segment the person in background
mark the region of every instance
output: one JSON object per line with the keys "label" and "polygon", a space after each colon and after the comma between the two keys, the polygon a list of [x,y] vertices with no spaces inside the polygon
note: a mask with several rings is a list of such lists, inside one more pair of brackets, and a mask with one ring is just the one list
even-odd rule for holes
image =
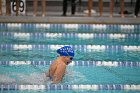
{"label": "person in background", "polygon": [[140,8],[140,0],[136,0],[135,9],[134,17],[138,17],[138,15]]}
{"label": "person in background", "polygon": [[59,55],[57,59],[53,61],[54,62],[50,65],[49,70],[46,74],[46,77],[50,79],[49,80],[52,82],[50,83],[57,84],[55,83],[60,83],[65,73],[65,72],[67,65],[71,63],[73,59],[74,55],[74,50],[69,46],[63,46],[65,47],[61,47],[61,48],[57,50],[57,52]]}
{"label": "person in background", "polygon": [[63,0],[63,14],[61,15],[66,16],[68,4],[68,2],[71,2],[71,15],[74,15],[75,14],[76,6],[76,0]]}

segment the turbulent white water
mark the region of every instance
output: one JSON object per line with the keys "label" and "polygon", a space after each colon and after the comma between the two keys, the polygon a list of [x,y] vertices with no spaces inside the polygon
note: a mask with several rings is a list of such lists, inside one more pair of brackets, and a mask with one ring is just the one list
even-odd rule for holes
{"label": "turbulent white water", "polygon": [[[7,75],[0,75],[0,83],[3,84],[15,83],[18,84],[48,84],[49,81],[48,80],[45,75],[45,73],[39,73],[35,72],[30,74],[17,73],[13,72],[15,73],[11,73],[10,75],[5,74]],[[86,78],[82,73],[74,71],[70,71],[68,72],[67,72],[63,78],[62,82],[60,83],[67,84],[72,84],[77,83],[82,81],[86,81]]]}
{"label": "turbulent white water", "polygon": [[15,83],[17,81],[15,79],[10,77],[6,75],[0,75],[0,83],[7,84],[11,83]]}

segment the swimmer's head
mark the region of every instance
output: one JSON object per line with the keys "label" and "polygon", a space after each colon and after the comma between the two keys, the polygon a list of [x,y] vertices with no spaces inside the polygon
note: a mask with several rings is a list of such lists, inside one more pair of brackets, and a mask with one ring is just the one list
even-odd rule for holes
{"label": "swimmer's head", "polygon": [[57,53],[61,56],[67,56],[74,57],[74,50],[69,46],[65,46],[63,47],[59,48],[61,49],[57,49]]}
{"label": "swimmer's head", "polygon": [[63,46],[65,47],[61,47],[61,48],[57,50],[57,52],[60,56],[64,56],[69,58],[69,59],[68,63],[72,61],[74,56],[74,50],[69,46]]}

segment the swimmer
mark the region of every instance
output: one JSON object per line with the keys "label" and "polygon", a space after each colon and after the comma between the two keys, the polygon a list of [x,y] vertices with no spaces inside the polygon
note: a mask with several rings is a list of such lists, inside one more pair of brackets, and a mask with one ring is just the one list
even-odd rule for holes
{"label": "swimmer", "polygon": [[49,70],[46,74],[46,77],[50,77],[48,78],[52,81],[50,82],[56,84],[56,83],[60,83],[65,73],[66,67],[66,66],[72,62],[74,55],[74,50],[69,46],[63,46],[65,47],[61,47],[61,48],[57,50],[57,52],[59,55],[57,59],[53,61],[54,62],[50,65]]}

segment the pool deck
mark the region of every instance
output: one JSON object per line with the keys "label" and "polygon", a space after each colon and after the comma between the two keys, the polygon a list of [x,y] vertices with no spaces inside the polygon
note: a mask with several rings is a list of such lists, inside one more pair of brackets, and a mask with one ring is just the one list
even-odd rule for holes
{"label": "pool deck", "polygon": [[126,17],[125,18],[117,17],[110,18],[108,17],[92,17],[94,16],[88,17],[83,17],[71,16],[73,17],[69,16],[64,17],[62,16],[44,16],[46,17],[38,16],[35,17],[31,16],[0,16],[0,22],[3,23],[3,22],[6,23],[70,23],[85,24],[83,23],[88,24],[94,24],[92,23],[97,24],[140,24],[140,18]]}
{"label": "pool deck", "polygon": [[[133,17],[134,7],[134,3],[133,5],[129,5],[129,4],[125,6],[125,11],[126,9],[128,10],[133,13],[131,14],[125,14],[125,16],[123,19],[118,12],[120,11],[120,8],[116,6],[114,9],[113,18],[110,18],[109,15],[109,9],[108,5],[104,5],[103,17],[99,17],[99,13],[98,4],[94,3],[95,5],[94,10],[96,10],[96,13],[91,15],[91,17],[88,17],[87,14],[84,14],[83,11],[88,8],[87,7],[86,4],[84,7],[84,4],[79,12],[78,7],[77,8],[76,14],[73,16],[71,16],[69,9],[71,8],[68,8],[68,11],[67,16],[61,16],[62,14],[62,8],[61,3],[63,2],[58,2],[58,5],[56,2],[53,4],[52,4],[48,2],[46,16],[44,17],[41,16],[41,8],[39,7],[37,14],[37,16],[33,16],[33,8],[31,4],[30,6],[30,3],[26,3],[29,4],[27,8],[27,13],[26,15],[14,16],[16,15],[9,16],[5,16],[5,14],[4,13],[1,17],[0,15],[0,23],[4,22],[5,23],[67,23],[84,24],[140,24],[140,16],[136,18]],[[55,8],[52,8],[53,7]]]}

